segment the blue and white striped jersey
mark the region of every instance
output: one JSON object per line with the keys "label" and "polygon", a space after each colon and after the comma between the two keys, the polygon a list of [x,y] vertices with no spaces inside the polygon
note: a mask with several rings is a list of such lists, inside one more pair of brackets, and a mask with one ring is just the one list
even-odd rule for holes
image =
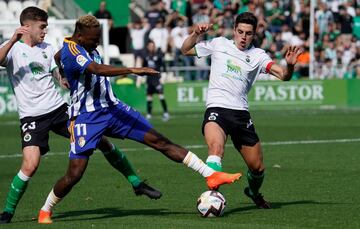
{"label": "blue and white striped jersey", "polygon": [[75,117],[82,113],[90,112],[115,105],[120,102],[113,93],[111,86],[109,77],[95,75],[85,71],[88,65],[93,61],[99,64],[102,64],[102,59],[98,52],[95,49],[93,52],[89,53],[82,47],[69,39],[65,38],[63,43],[63,47],[61,53],[61,63],[65,74],[70,84],[71,96],[71,103],[69,107],[69,117]]}

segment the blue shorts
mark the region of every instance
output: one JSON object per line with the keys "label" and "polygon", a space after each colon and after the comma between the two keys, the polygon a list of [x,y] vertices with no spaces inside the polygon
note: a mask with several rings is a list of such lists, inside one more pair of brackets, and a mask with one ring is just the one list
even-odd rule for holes
{"label": "blue shorts", "polygon": [[143,143],[145,134],[152,128],[151,124],[136,110],[125,104],[120,103],[117,105],[90,112],[81,114],[68,122],[68,128],[71,135],[70,140],[71,149],[69,155],[69,159],[84,158],[88,158],[97,146],[100,140],[103,135],[111,137],[124,139],[125,138],[137,141]]}

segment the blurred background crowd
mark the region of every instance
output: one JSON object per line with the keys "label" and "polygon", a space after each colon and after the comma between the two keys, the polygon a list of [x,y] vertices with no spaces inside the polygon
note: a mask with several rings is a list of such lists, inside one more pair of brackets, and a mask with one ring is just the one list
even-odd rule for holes
{"label": "blurred background crowd", "polygon": [[[185,66],[185,69],[201,69],[195,74],[185,71],[184,76],[186,80],[206,80],[208,75],[205,70],[210,61],[191,57],[185,57],[180,54],[180,47],[185,38],[191,31],[193,24],[200,23],[213,23],[213,30],[203,39],[209,39],[218,36],[232,37],[234,17],[240,13],[248,11],[254,13],[258,19],[258,26],[255,46],[266,50],[269,55],[277,62],[284,64],[282,59],[284,52],[289,45],[297,45],[302,47],[304,52],[299,58],[299,64],[293,78],[309,77],[310,48],[310,0],[277,0],[273,1],[251,0],[153,0],[142,6],[145,10],[143,18],[133,14],[132,21],[128,26],[131,39],[132,52],[138,57],[144,49],[148,40],[153,40],[160,52],[169,57],[167,65],[176,69],[180,66]],[[360,78],[360,0],[333,0],[327,1],[315,0],[314,27],[314,79],[342,78]]]}
{"label": "blurred background crowd", "polygon": [[[237,14],[248,11],[254,13],[258,19],[258,27],[254,46],[264,49],[277,62],[284,64],[283,56],[286,49],[289,45],[297,45],[302,47],[304,52],[299,58],[298,65],[293,78],[308,78],[310,60],[313,67],[313,79],[347,78],[360,78],[360,0],[277,0],[272,1],[256,0],[121,0],[122,8],[109,8],[106,1],[62,0],[0,0],[0,23],[6,21],[18,21],[18,17],[21,10],[30,5],[36,5],[50,12],[48,41],[61,48],[63,36],[72,35],[72,24],[66,31],[57,26],[50,28],[53,19],[75,19],[80,15],[87,13],[86,5],[94,5],[97,9],[90,12],[100,19],[108,19],[110,39],[110,45],[107,53],[113,57],[118,57],[119,63],[129,67],[142,65],[142,59],[148,55],[146,47],[150,40],[154,42],[157,49],[156,55],[164,61],[162,71],[169,72],[185,80],[208,80],[210,60],[203,58],[181,56],[180,48],[184,40],[192,30],[192,26],[197,23],[213,23],[213,29],[203,39],[209,39],[218,36],[232,37],[234,19]],[[15,27],[11,26],[0,30],[2,40],[10,39]],[[126,21],[122,26],[116,25],[114,17]],[[311,15],[311,1],[314,3],[313,21]],[[313,62],[310,54],[313,49]]]}

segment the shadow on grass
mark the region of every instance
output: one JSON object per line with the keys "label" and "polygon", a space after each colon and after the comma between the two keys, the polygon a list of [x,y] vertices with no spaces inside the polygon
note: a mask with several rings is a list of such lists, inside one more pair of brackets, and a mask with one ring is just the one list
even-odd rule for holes
{"label": "shadow on grass", "polygon": [[[183,214],[189,214],[185,212],[171,212],[166,209],[161,208],[159,209],[133,209],[131,210],[115,208],[98,208],[100,209],[85,210],[73,211],[69,211],[60,213],[56,213],[56,215],[51,218],[57,221],[74,221],[91,220],[100,219],[113,218],[131,216],[155,216]],[[82,217],[78,219],[74,219],[74,217]],[[72,219],[65,219],[70,218]]]}
{"label": "shadow on grass", "polygon": [[[270,202],[272,209],[279,209],[285,206],[292,205],[333,205],[346,204],[344,203],[325,202],[321,202],[310,200],[300,200],[302,201],[283,202]],[[255,205],[250,205],[252,206],[248,206],[231,209],[227,210],[224,214],[224,215],[228,215],[235,212],[242,212],[258,209]]]}

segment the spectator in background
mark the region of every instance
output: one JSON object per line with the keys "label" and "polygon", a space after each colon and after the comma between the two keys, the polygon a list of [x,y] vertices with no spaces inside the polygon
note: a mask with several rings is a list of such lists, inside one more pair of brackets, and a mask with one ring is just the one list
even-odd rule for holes
{"label": "spectator in background", "polygon": [[355,36],[357,40],[360,40],[360,7],[356,9],[356,15],[353,20],[354,24],[353,25],[353,32],[354,38]]}
{"label": "spectator in background", "polygon": [[[153,95],[157,93],[163,110],[163,121],[167,121],[170,117],[168,112],[164,94],[163,90],[163,86],[160,80],[160,76],[155,76],[147,75],[146,78],[147,110],[146,118],[151,120],[152,116]],[[149,67],[154,69],[160,73],[162,68],[165,72],[165,66],[163,58],[163,55],[159,49],[156,49],[155,43],[150,40],[147,44],[145,54],[143,58],[143,67]]]}
{"label": "spectator in background", "polygon": [[161,51],[164,55],[167,51],[169,40],[169,34],[168,30],[164,27],[164,22],[162,18],[159,18],[159,19],[156,23],[155,27],[150,31],[149,35],[149,39],[153,41],[155,43],[156,49],[161,49]]}
{"label": "spectator in background", "polygon": [[159,0],[154,0],[150,2],[150,10],[145,13],[145,18],[146,22],[150,24],[150,28],[154,28],[157,22],[158,22],[161,18],[164,22],[167,15],[163,15],[162,13],[164,13],[160,11],[158,6],[159,4]]}
{"label": "spectator in background", "polygon": [[274,33],[278,33],[281,32],[281,25],[283,24],[285,17],[284,18],[284,13],[281,8],[278,1],[274,1],[273,0],[271,9],[265,12],[269,22],[269,30]]}
{"label": "spectator in background", "polygon": [[134,67],[138,67],[142,65],[141,61],[144,54],[143,53],[145,46],[144,44],[145,40],[145,36],[147,32],[149,29],[149,25],[148,23],[144,23],[141,21],[136,21],[136,22],[128,24],[128,31],[129,29],[131,39],[134,57]]}
{"label": "spectator in background", "polygon": [[[171,30],[170,36],[170,40],[173,48],[174,58],[173,65],[176,66],[180,66],[182,65],[186,67],[190,67],[192,64],[192,57],[190,56],[185,56],[181,54],[181,47],[183,43],[189,34],[187,29],[189,28],[185,27],[185,21],[181,18],[180,17],[177,21],[177,26]],[[190,80],[191,78],[191,71],[187,70],[185,70],[185,80]],[[176,74],[178,77],[178,72]]]}
{"label": "spectator in background", "polygon": [[198,11],[194,16],[193,14],[192,20],[194,24],[203,23],[209,23],[210,21],[210,19],[208,9],[206,5],[201,5],[198,10]]}
{"label": "spectator in background", "polygon": [[315,18],[317,23],[318,29],[319,38],[321,39],[325,33],[326,34],[328,31],[328,24],[333,22],[334,20],[333,15],[331,11],[327,9],[327,5],[323,2],[320,2],[319,4],[319,8],[316,12],[315,14]]}
{"label": "spectator in background", "polygon": [[99,6],[99,10],[96,11],[94,15],[96,18],[101,19],[107,19],[108,21],[109,29],[111,29],[113,25],[113,21],[111,13],[106,9],[106,3],[105,1],[101,1]]}
{"label": "spectator in background", "polygon": [[349,14],[343,5],[339,6],[339,13],[338,22],[340,25],[341,38],[344,44],[347,44],[351,42],[352,32],[353,21],[353,17]]}

